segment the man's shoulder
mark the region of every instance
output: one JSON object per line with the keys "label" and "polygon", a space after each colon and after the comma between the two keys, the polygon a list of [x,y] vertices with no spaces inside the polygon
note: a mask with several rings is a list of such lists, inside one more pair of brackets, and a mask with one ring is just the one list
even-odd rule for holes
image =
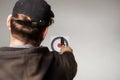
{"label": "man's shoulder", "polygon": [[40,54],[44,53],[42,54],[50,53],[49,49],[46,47],[37,47],[27,48],[23,48],[9,47],[0,47],[0,54],[8,54],[6,53],[15,54],[30,54],[28,55],[33,54],[37,54],[42,53]]}
{"label": "man's shoulder", "polygon": [[18,47],[0,47],[0,51],[13,51],[26,50],[30,50],[37,51],[35,50],[42,51],[48,51],[50,50],[46,47],[32,47],[28,48]]}
{"label": "man's shoulder", "polygon": [[17,48],[9,47],[0,47],[0,51],[12,51],[21,50],[21,48]]}

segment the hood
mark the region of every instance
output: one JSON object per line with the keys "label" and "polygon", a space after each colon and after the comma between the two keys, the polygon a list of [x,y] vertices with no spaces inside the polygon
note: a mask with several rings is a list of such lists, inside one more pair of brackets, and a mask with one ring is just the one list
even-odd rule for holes
{"label": "hood", "polygon": [[0,48],[0,80],[42,80],[42,79],[48,68],[49,67],[52,60],[52,53],[51,55],[47,47],[43,47],[31,48],[17,48],[3,47],[5,48]]}

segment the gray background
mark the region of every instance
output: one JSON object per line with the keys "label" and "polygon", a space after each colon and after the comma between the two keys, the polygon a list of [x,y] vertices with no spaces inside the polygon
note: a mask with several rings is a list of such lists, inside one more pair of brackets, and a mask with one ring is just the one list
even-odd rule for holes
{"label": "gray background", "polygon": [[[78,63],[78,71],[76,76],[74,80],[120,80],[120,30],[120,0],[47,0],[52,6],[53,11],[54,11],[56,16],[55,18],[55,22],[49,29],[48,35],[47,36],[45,40],[42,44],[43,45],[51,47],[50,46],[50,37],[53,36],[60,36],[58,35],[65,36],[69,36],[70,45],[74,50],[75,57]],[[8,46],[9,44],[9,32],[6,26],[6,20],[7,16],[11,13],[12,7],[16,0],[0,0],[0,46]]]}

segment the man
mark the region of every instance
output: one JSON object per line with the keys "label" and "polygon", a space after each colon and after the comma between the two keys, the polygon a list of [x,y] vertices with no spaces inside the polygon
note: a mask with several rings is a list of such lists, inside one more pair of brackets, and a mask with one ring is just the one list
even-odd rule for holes
{"label": "man", "polygon": [[11,36],[10,47],[4,47],[0,48],[0,80],[73,80],[74,76],[76,75],[77,65],[72,52],[73,52],[71,48],[66,46],[62,45],[61,52],[59,53],[54,51],[50,52],[47,47],[41,47],[40,45],[43,39],[44,39],[48,29],[48,25],[49,27],[53,22],[54,13],[51,10],[51,8],[49,4],[48,4],[43,0],[21,0],[17,1],[13,9],[12,15],[9,16],[7,20],[7,24],[8,28],[11,32]]}

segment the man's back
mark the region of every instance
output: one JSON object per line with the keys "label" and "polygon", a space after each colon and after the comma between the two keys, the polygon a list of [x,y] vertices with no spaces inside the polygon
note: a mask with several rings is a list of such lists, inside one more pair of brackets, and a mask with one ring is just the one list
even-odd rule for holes
{"label": "man's back", "polygon": [[0,80],[72,80],[76,73],[76,69],[77,65],[74,58],[73,54],[69,52],[65,52],[65,53],[61,55],[56,52],[50,52],[47,47],[42,47],[24,48],[17,48],[3,47],[5,48],[0,48]]}
{"label": "man's back", "polygon": [[12,15],[9,15],[7,19],[7,26],[10,31],[10,47],[8,47],[0,48],[0,80],[72,80],[74,77],[76,73],[76,66],[77,68],[76,62],[72,53],[73,52],[72,48],[63,44],[61,44],[61,50],[60,54],[56,52],[51,52],[45,47],[39,47],[47,34],[48,28],[53,22],[54,14],[52,10],[51,11],[51,6],[44,0],[18,0],[15,4],[14,9],[13,7]]}

